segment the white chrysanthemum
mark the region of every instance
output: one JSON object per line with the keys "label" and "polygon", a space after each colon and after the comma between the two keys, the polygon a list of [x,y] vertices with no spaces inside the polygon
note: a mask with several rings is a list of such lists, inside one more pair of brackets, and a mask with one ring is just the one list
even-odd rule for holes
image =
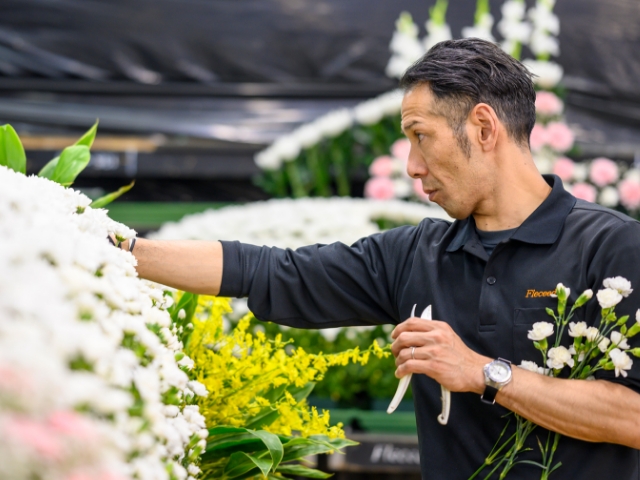
{"label": "white chrysanthemum", "polygon": [[633,365],[633,361],[626,352],[624,352],[617,348],[611,349],[610,356],[611,360],[615,368],[615,374],[617,378],[620,375],[627,378],[627,370],[631,369]]}
{"label": "white chrysanthemum", "polygon": [[528,333],[527,338],[533,341],[540,341],[552,335],[554,331],[554,325],[548,322],[537,322],[532,325],[532,329]]}
{"label": "white chrysanthemum", "polygon": [[631,282],[625,278],[620,276],[616,276],[618,277],[606,278],[603,282],[604,287],[618,291],[623,297],[627,297],[634,291],[631,287]]}
{"label": "white chrysanthemum", "polygon": [[560,346],[549,349],[547,356],[547,367],[554,369],[562,369],[566,364],[570,367],[574,367],[574,361],[569,351],[566,347]]}
{"label": "white chrysanthemum", "polygon": [[[168,479],[167,469],[180,464],[191,438],[181,440],[168,449],[156,432],[161,430],[180,439],[175,428],[160,408],[162,396],[172,388],[186,389],[188,378],[176,363],[174,355],[147,326],[170,326],[170,317],[165,310],[172,303],[162,290],[136,278],[134,256],[110,245],[106,239],[108,233],[130,239],[136,232],[108,218],[106,211],[89,208],[89,198],[71,189],[66,189],[46,179],[24,176],[0,166],[0,270],[6,274],[0,277],[0,478],[67,478],[75,466],[97,477]],[[33,457],[12,432],[17,418],[23,428],[54,428],[60,421],[81,423],[93,432],[91,442],[77,442],[71,438],[62,447],[66,453],[59,461],[45,462],[41,455]],[[146,403],[140,417],[130,414],[135,401],[131,391],[135,388]],[[188,423],[179,406],[173,416]],[[137,353],[145,356],[149,364],[143,367]],[[125,345],[136,342],[136,354]],[[135,451],[138,456],[133,462],[127,461]],[[191,435],[198,435],[199,423]]]}
{"label": "white chrysanthemum", "polygon": [[611,288],[605,288],[597,292],[596,296],[600,305],[602,309],[614,307],[621,301],[623,297],[619,291]]}

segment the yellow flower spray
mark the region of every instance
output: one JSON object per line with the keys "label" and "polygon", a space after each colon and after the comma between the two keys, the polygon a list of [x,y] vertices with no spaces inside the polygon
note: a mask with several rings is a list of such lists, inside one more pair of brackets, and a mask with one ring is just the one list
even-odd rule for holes
{"label": "yellow flower spray", "polygon": [[185,353],[194,360],[195,364],[192,374],[194,378],[205,385],[210,394],[205,398],[199,397],[200,412],[206,417],[208,426],[225,425],[252,428],[259,428],[278,434],[289,436],[295,433],[303,437],[315,435],[326,435],[331,438],[343,438],[344,434],[341,423],[331,427],[329,411],[318,412],[316,408],[308,406],[305,399],[315,383],[321,380],[329,367],[355,362],[365,365],[372,353],[380,358],[390,356],[389,348],[383,349],[375,342],[367,350],[361,351],[357,348],[334,354],[310,354],[300,347],[295,348],[278,335],[273,340],[267,339],[263,332],[252,333],[248,331],[252,318],[252,314],[246,315],[228,335],[224,331],[223,316],[231,311],[229,299],[200,296],[192,322],[193,328],[186,342]]}

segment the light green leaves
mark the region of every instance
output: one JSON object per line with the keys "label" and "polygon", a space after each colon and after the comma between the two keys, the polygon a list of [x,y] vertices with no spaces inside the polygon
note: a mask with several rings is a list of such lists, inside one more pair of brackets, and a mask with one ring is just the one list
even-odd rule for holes
{"label": "light green leaves", "polygon": [[129,185],[124,186],[120,188],[116,191],[105,195],[93,201],[90,205],[93,208],[103,208],[118,198],[122,195],[130,190],[134,185],[136,181],[132,181]]}
{"label": "light green leaves", "polygon": [[76,145],[68,147],[63,150],[53,171],[50,179],[64,186],[70,186],[89,163],[91,157],[89,147],[82,145]]}
{"label": "light green leaves", "polygon": [[17,134],[11,125],[7,124],[0,127],[0,165],[8,167],[8,168],[20,173],[26,174],[26,157],[24,149],[20,140]]}
{"label": "light green leaves", "polygon": [[[49,179],[65,186],[71,185],[88,164],[90,160],[90,149],[96,136],[98,121],[73,145],[65,148],[59,156],[54,158],[45,165],[37,175]],[[126,190],[110,200],[111,201],[126,192]],[[109,201],[103,204],[106,205]]]}

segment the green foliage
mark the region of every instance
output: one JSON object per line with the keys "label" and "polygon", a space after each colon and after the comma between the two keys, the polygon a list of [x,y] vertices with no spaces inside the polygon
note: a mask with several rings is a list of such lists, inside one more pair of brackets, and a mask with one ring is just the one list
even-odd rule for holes
{"label": "green foliage", "polygon": [[51,175],[51,180],[64,186],[68,186],[72,185],[78,175],[85,169],[89,162],[91,157],[89,147],[82,145],[74,145],[65,148],[61,153],[57,163]]}
{"label": "green foliage", "polygon": [[318,435],[307,438],[281,436],[262,430],[258,431],[240,427],[220,426],[210,429],[206,449],[202,456],[203,479],[221,478],[225,480],[238,480],[248,478],[288,478],[283,475],[293,475],[311,478],[330,478],[329,474],[299,464],[306,456],[333,452],[358,443],[344,439],[331,439],[326,436]]}
{"label": "green foliage", "polygon": [[5,166],[17,172],[26,174],[26,157],[24,149],[20,140],[17,134],[11,125],[7,124],[0,127],[0,165]]}
{"label": "green foliage", "polygon": [[130,190],[135,185],[135,181],[132,181],[131,183],[120,188],[116,191],[105,195],[93,201],[90,205],[93,208],[103,208],[118,198],[122,195]]}
{"label": "green foliage", "polygon": [[368,175],[367,170],[374,158],[383,155],[388,155],[390,146],[397,140],[403,137],[400,127],[400,116],[396,115],[384,118],[376,124],[368,126],[356,125],[334,138],[324,139],[316,145],[303,151],[296,159],[285,163],[281,170],[265,170],[256,179],[256,183],[267,192],[276,197],[286,197],[291,196],[295,198],[310,196],[328,197],[333,195],[348,196],[352,194],[354,181],[364,181]]}

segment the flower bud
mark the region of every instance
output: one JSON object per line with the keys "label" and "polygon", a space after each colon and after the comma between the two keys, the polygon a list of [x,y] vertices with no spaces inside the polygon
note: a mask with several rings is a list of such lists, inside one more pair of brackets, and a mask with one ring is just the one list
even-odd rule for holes
{"label": "flower bud", "polygon": [[582,306],[589,300],[593,297],[593,292],[591,289],[587,289],[579,296],[575,303],[574,307],[577,308]]}

